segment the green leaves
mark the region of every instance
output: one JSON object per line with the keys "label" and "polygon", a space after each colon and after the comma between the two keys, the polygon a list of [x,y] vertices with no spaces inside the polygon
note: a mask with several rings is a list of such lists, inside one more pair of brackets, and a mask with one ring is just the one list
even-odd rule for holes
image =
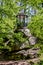
{"label": "green leaves", "polygon": [[28,28],[30,28],[32,34],[40,39],[42,39],[43,41],[43,14],[42,16],[43,12],[42,14],[37,14],[36,16],[32,17],[32,19],[28,26]]}
{"label": "green leaves", "polygon": [[[4,44],[4,46],[2,46],[3,48],[7,48],[7,47],[4,47],[6,42],[9,40],[12,42],[12,40],[14,41],[14,39],[13,39],[13,33],[14,33],[14,31],[17,26],[16,24],[16,15],[18,13],[19,10],[18,7],[14,0],[12,1],[12,0],[2,0],[0,1],[0,44],[2,44],[3,45]],[[11,47],[8,44],[7,46]],[[1,45],[0,45],[0,48],[1,48]],[[4,41],[5,39],[6,41]],[[8,38],[6,39],[6,38]],[[7,39],[9,39],[7,40]],[[10,36],[10,37],[9,36]],[[12,39],[11,39],[12,38]],[[11,39],[11,40],[10,39]]]}
{"label": "green leaves", "polygon": [[25,42],[26,40],[27,39],[23,38],[23,33],[21,32],[16,33],[14,34],[14,38],[20,42],[21,43]]}

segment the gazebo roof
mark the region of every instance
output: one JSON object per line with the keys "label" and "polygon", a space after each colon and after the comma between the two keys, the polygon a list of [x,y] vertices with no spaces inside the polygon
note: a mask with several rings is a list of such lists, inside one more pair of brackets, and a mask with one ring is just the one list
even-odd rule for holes
{"label": "gazebo roof", "polygon": [[16,16],[24,16],[28,17],[29,16],[23,13],[20,13]]}

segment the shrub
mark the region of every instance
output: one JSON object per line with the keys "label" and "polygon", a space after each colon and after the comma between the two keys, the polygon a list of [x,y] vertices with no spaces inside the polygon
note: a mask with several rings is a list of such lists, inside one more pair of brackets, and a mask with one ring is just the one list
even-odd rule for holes
{"label": "shrub", "polygon": [[28,28],[30,29],[31,33],[39,39],[40,39],[41,42],[43,39],[43,15],[41,16],[42,15],[38,15],[33,17],[31,22],[28,24]]}

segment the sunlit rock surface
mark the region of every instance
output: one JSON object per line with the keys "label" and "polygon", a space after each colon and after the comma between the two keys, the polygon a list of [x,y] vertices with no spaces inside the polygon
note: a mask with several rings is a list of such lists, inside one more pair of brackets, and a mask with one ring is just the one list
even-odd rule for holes
{"label": "sunlit rock surface", "polygon": [[30,32],[30,30],[25,27],[24,28],[19,30],[22,32],[28,37],[32,36]]}
{"label": "sunlit rock surface", "polygon": [[25,41],[27,42],[22,43],[20,47],[20,49],[21,49],[25,48],[29,46],[29,41]]}
{"label": "sunlit rock surface", "polygon": [[36,44],[36,40],[37,42],[36,37],[31,36],[29,39],[30,45],[32,45]]}
{"label": "sunlit rock surface", "polygon": [[29,38],[29,42],[31,46],[32,45],[36,44],[36,40],[37,42],[36,37],[32,36],[31,32],[30,31],[30,30],[25,27],[24,28],[19,30],[20,31],[24,33],[26,37],[27,36]]}
{"label": "sunlit rock surface", "polygon": [[0,61],[0,65],[31,65],[35,63],[40,62],[39,59],[40,58],[36,58],[34,59],[26,60],[14,61]]}
{"label": "sunlit rock surface", "polygon": [[40,49],[38,48],[33,48],[35,49],[30,49],[18,51],[16,54],[20,54],[24,56],[26,58],[37,58],[38,57],[38,53]]}

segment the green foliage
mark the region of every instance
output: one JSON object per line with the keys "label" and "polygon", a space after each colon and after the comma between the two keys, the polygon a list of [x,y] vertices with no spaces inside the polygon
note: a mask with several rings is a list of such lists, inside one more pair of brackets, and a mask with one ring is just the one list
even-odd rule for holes
{"label": "green foliage", "polygon": [[16,16],[18,14],[20,7],[19,9],[19,5],[18,7],[16,1],[12,0],[0,0],[0,4],[1,2],[0,7],[0,50],[1,50],[5,49],[3,50],[8,49],[10,51],[15,49],[13,48],[17,45],[18,46],[16,48],[20,46],[17,44],[22,43],[26,40],[23,36],[23,33],[19,32],[17,34],[15,30],[18,29],[17,26],[17,21],[18,23]]}
{"label": "green foliage", "polygon": [[[16,20],[16,14],[18,13],[19,9],[17,5],[14,0],[13,1],[11,0],[0,0],[0,4],[1,2],[0,7],[0,49],[9,49],[10,48],[7,44],[11,41],[12,44],[14,41],[13,36],[14,32],[17,27]],[[9,41],[9,42],[8,43],[8,41]]]}
{"label": "green foliage", "polygon": [[40,61],[40,62],[33,64],[36,65],[43,65],[43,61]]}
{"label": "green foliage", "polygon": [[[16,0],[23,3],[24,4],[20,7],[25,9],[26,9],[27,4],[28,5],[31,6],[35,8],[39,8],[41,6],[39,5],[43,3],[43,0],[34,0],[36,1],[32,0]],[[23,6],[24,7],[22,7],[22,6]]]}
{"label": "green foliage", "polygon": [[38,48],[39,47],[40,48],[39,55],[42,55],[40,57],[40,61],[41,59],[42,61],[41,61],[38,63],[33,65],[43,65],[43,57],[42,54],[43,54],[43,8],[38,7],[40,8],[37,9],[38,11],[35,16],[32,16],[31,21],[28,25],[28,27],[33,35],[36,37],[37,37],[37,44],[33,46],[35,47],[33,48]]}
{"label": "green foliage", "polygon": [[15,33],[14,36],[18,41],[22,43],[25,42],[25,38],[23,38],[23,33],[21,32],[17,32],[19,33]]}
{"label": "green foliage", "polygon": [[43,39],[43,12],[42,14],[38,14],[35,16],[33,16],[31,21],[28,25],[28,28],[30,28],[31,33],[42,41]]}

